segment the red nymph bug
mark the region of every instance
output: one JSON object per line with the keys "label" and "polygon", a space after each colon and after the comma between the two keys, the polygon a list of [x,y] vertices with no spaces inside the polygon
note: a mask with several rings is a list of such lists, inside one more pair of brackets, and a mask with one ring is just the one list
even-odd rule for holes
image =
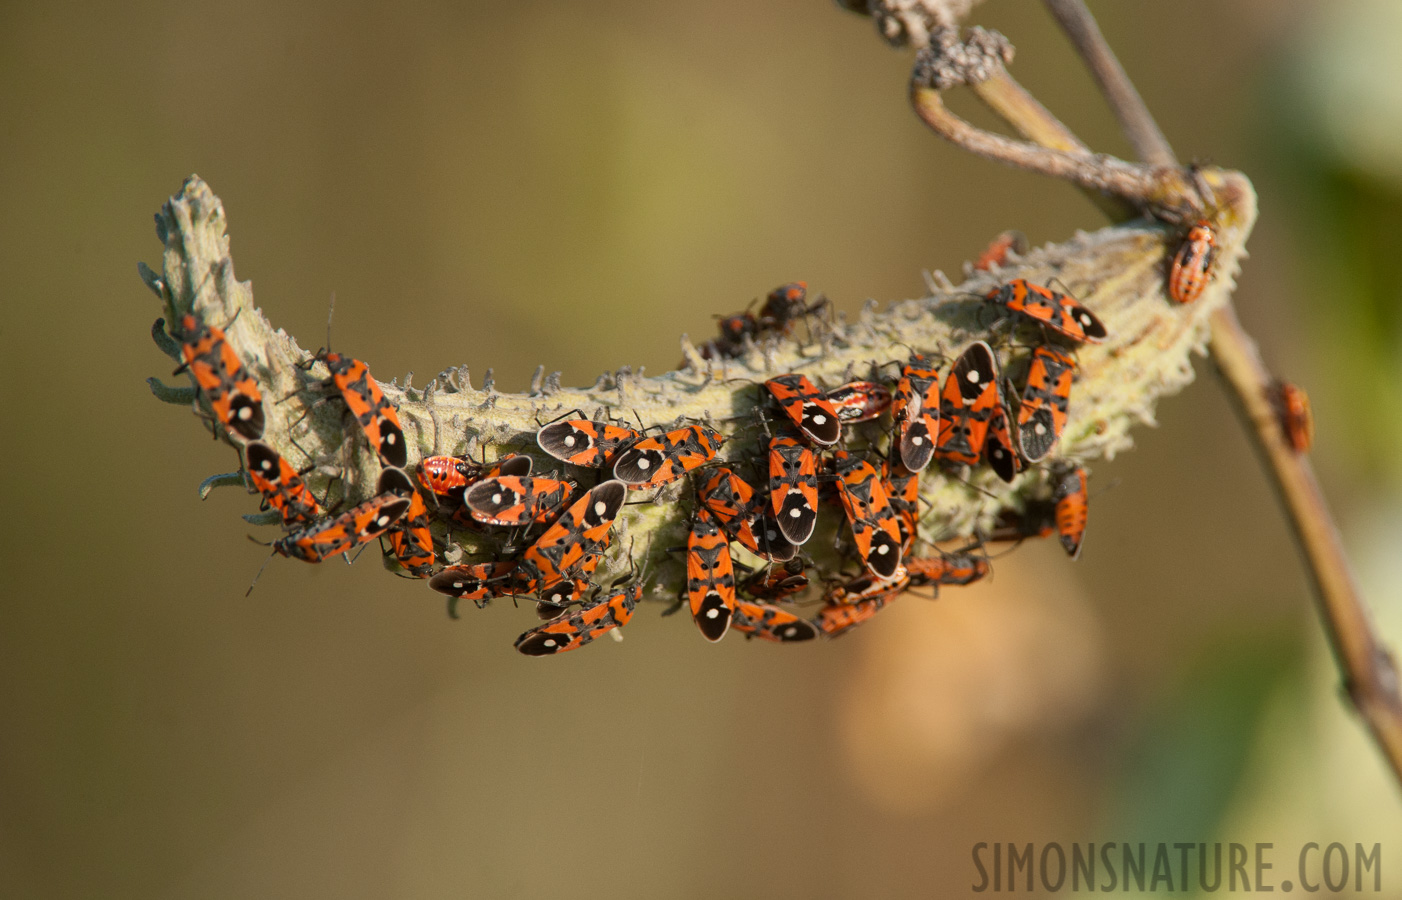
{"label": "red nymph bug", "polygon": [[563,514],[524,552],[516,577],[524,592],[555,585],[562,581],[575,581],[581,575],[597,566],[600,553],[610,542],[610,530],[625,500],[627,488],[621,481],[611,480],[596,486],[569,506]]}
{"label": "red nymph bug", "polygon": [[1076,300],[1067,295],[1021,279],[1014,279],[988,293],[987,300],[1014,313],[1019,313],[1039,324],[1077,342],[1099,342],[1107,336],[1107,331],[1098,318]]}
{"label": "red nymph bug", "polygon": [[511,576],[516,567],[515,561],[493,561],[479,564],[448,566],[429,579],[429,587],[450,597],[448,611],[451,618],[456,618],[456,600],[469,599],[481,608],[487,600],[516,593]]}
{"label": "red nymph bug", "polygon": [[1083,468],[1077,467],[1059,476],[1054,488],[1055,518],[1057,531],[1064,549],[1073,559],[1078,558],[1087,524],[1088,500],[1086,476]]}
{"label": "red nymph bug", "polygon": [[461,456],[434,456],[423,458],[417,465],[416,469],[420,482],[434,494],[451,497],[461,496],[463,488],[482,478],[509,476],[525,477],[531,474],[533,463],[531,457],[519,454],[511,454],[487,466]]}
{"label": "red nymph bug", "polygon": [[769,441],[769,496],[774,518],[780,530],[789,541],[796,545],[804,544],[811,536],[815,527],[818,498],[818,485],[814,452],[791,437],[777,436]]}
{"label": "red nymph bug", "polygon": [[431,533],[427,507],[421,491],[417,490],[406,473],[399,469],[387,468],[382,473],[379,484],[380,489],[410,499],[410,505],[404,514],[384,533],[390,543],[393,554],[402,567],[413,577],[426,578],[430,576],[436,559]]}
{"label": "red nymph bug", "polygon": [[601,468],[611,462],[614,455],[619,449],[639,439],[640,434],[632,429],[604,422],[585,419],[572,419],[553,422],[542,427],[537,433],[537,443],[544,452],[559,460],[584,467]]}
{"label": "red nymph bug", "polygon": [[784,412],[811,442],[824,446],[831,446],[837,442],[841,434],[840,421],[836,410],[823,393],[804,375],[793,373],[775,377],[764,384],[779,403]]}
{"label": "red nymph bug", "polygon": [[975,270],[989,270],[995,265],[1001,265],[1005,264],[1009,252],[1025,253],[1027,248],[1027,239],[1022,232],[1015,230],[1010,230],[999,233],[972,265]]}
{"label": "red nymph bug", "polygon": [[1314,431],[1312,413],[1308,397],[1304,390],[1289,382],[1277,381],[1273,387],[1270,398],[1276,410],[1286,442],[1298,453],[1306,452],[1311,448]]}
{"label": "red nymph bug", "polygon": [[[397,493],[398,485],[392,474],[387,482],[383,474],[375,496],[334,518],[314,523],[303,530],[289,535],[271,544],[275,553],[309,562],[318,562],[376,538],[402,517],[411,505],[411,500]],[[393,471],[402,476],[402,470],[386,470],[386,474]]]}
{"label": "red nymph bug", "polygon": [[260,441],[251,441],[245,448],[246,468],[255,487],[260,491],[267,506],[277,510],[281,514],[284,525],[307,524],[321,514],[321,508],[301,478],[288,462],[270,446]]}
{"label": "red nymph bug", "polygon": [[836,410],[840,423],[851,424],[874,420],[892,405],[892,394],[884,387],[872,381],[852,381],[827,392],[826,397]]}
{"label": "red nymph bug", "polygon": [[819,632],[814,624],[788,611],[774,605],[738,600],[731,619],[731,627],[746,634],[750,638],[757,638],[772,642],[785,643],[806,641],[816,638]]}
{"label": "red nymph bug", "polygon": [[897,516],[888,498],[880,477],[871,464],[845,451],[835,451],[832,460],[833,471],[838,477],[839,496],[847,516],[859,554],[867,567],[879,578],[892,578],[899,568],[901,556],[901,542]]}
{"label": "red nymph bug", "polygon": [[894,445],[905,468],[912,472],[919,472],[927,466],[933,455],[938,432],[940,412],[939,379],[936,367],[923,355],[915,355],[901,367],[901,374],[892,397],[892,412],[895,429]]}
{"label": "red nymph bug", "polygon": [[736,604],[735,578],[728,543],[711,516],[704,507],[698,507],[686,543],[687,597],[694,620],[705,638],[711,642],[719,641],[728,631]]}
{"label": "red nymph bug", "polygon": [[871,618],[898,596],[899,591],[892,591],[850,604],[833,604],[823,607],[815,621],[816,626],[829,638],[834,638],[846,633],[851,629],[863,623]]}
{"label": "red nymph bug", "polygon": [[256,440],[263,435],[265,415],[257,382],[247,371],[220,328],[204,323],[200,316],[192,312],[182,316],[171,334],[180,344],[185,362],[176,372],[188,370],[208,400],[215,415],[229,430],[246,440]]}
{"label": "red nymph bug", "polygon": [[827,602],[814,623],[827,637],[835,637],[868,620],[902,593],[910,583],[902,568],[897,577],[890,580],[873,579],[869,574],[861,576],[837,587],[827,595]]}
{"label": "red nymph bug", "polygon": [[476,482],[465,492],[464,501],[474,519],[484,523],[503,526],[526,525],[544,520],[562,508],[569,499],[573,488],[572,483],[544,477],[497,476]]}
{"label": "red nymph bug", "polygon": [[639,441],[618,454],[613,470],[615,478],[635,489],[661,486],[679,478],[714,458],[726,438],[707,426],[696,424]]}
{"label": "red nymph bug", "polygon": [[809,579],[804,573],[804,563],[798,559],[793,559],[780,566],[761,569],[746,579],[742,586],[747,593],[756,598],[770,600],[780,600],[802,591],[808,587]]}
{"label": "red nymph bug", "polygon": [[989,345],[982,341],[975,341],[958,357],[945,380],[941,396],[941,417],[939,422],[936,455],[948,462],[975,465],[980,461],[989,425],[1000,396],[998,364]]}
{"label": "red nymph bug", "polygon": [[898,568],[891,578],[880,578],[867,571],[846,581],[830,585],[824,594],[824,601],[828,604],[855,604],[873,597],[904,591],[910,585],[910,576],[903,565]]}
{"label": "red nymph bug", "polygon": [[904,563],[910,577],[910,584],[914,586],[947,585],[967,585],[988,575],[992,568],[987,558],[970,553],[957,553],[927,557],[906,557]]}
{"label": "red nymph bug", "polygon": [[1039,462],[1049,454],[1059,438],[1067,419],[1070,393],[1074,379],[1075,363],[1069,356],[1049,346],[1040,346],[1034,349],[1027,376],[1027,380],[1018,405],[1016,437],[1021,455],[1029,463]]}
{"label": "red nymph bug", "polygon": [[576,611],[562,613],[549,621],[520,635],[515,643],[516,649],[525,655],[538,656],[551,655],[575,649],[591,642],[604,634],[629,622],[642,595],[642,583],[635,582],[610,591],[595,602]]}
{"label": "red nymph bug", "polygon": [[439,455],[421,459],[415,468],[421,483],[434,494],[445,496],[456,494],[480,473],[481,467],[471,460],[464,457]]}
{"label": "red nymph bug", "polygon": [[990,466],[1003,481],[1010,482],[1022,468],[1021,460],[1014,446],[1011,426],[1011,417],[1000,389],[997,401],[990,419],[984,446],[984,456]]}
{"label": "red nymph bug", "polygon": [[358,423],[385,466],[402,468],[407,462],[407,448],[396,408],[389,402],[364,362],[327,351],[321,351],[314,358],[325,363],[330,371],[330,382],[338,389],[345,404]]}
{"label": "red nymph bug", "polygon": [[1200,219],[1189,231],[1176,253],[1170,268],[1168,280],[1168,293],[1173,300],[1181,304],[1191,303],[1201,295],[1209,280],[1217,252],[1216,234],[1208,221]]}

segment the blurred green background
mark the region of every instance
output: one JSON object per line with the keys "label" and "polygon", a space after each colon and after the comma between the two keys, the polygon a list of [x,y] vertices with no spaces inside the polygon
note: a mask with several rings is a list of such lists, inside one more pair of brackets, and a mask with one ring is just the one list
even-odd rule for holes
{"label": "blurred green background", "polygon": [[[999,230],[1017,226],[1039,244],[1103,222],[1072,188],[969,158],[925,132],[904,101],[910,55],[886,48],[865,21],[820,0],[683,4],[624,2],[218,4],[140,0],[132,4],[12,3],[0,8],[0,343],[5,498],[0,652],[0,893],[7,897],[937,897],[969,894],[975,841],[1383,841],[1386,879],[1396,883],[1400,793],[1341,697],[1298,559],[1260,470],[1212,374],[1163,406],[1133,452],[1095,468],[1090,536],[1077,564],[1045,542],[999,561],[993,581],[930,602],[909,597],[844,641],[791,648],[701,641],[687,622],[642,611],[624,641],[541,662],[510,650],[533,614],[502,604],[452,623],[426,587],[360,566],[272,564],[249,599],[242,594],[265,553],[245,540],[250,499],[226,490],[200,503],[195,485],[237,463],[184,412],[151,399],[143,380],[171,369],[146,336],[159,305],[134,274],[138,259],[160,267],[151,214],[194,171],[225,201],[237,270],[274,322],[317,347],[334,291],[337,343],[387,377],[466,363],[519,390],[540,362],[580,384],[625,363],[661,372],[678,359],[676,342],[784,280],[803,279],[846,309],[920,294],[922,268],[956,273]],[[1101,24],[1180,155],[1246,170],[1258,185],[1262,214],[1237,293],[1242,317],[1279,373],[1311,390],[1319,429],[1315,458],[1384,634],[1402,643],[1402,414],[1396,389],[1401,374],[1402,4],[1199,0],[1161,4],[1095,3]],[[1098,150],[1128,152],[1090,81],[1039,3],[992,0],[974,16],[1016,43],[1015,75]]]}

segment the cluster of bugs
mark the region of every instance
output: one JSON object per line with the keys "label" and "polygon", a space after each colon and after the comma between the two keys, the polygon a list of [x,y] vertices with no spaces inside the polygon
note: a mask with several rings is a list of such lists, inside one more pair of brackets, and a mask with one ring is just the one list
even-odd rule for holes
{"label": "cluster of bugs", "polygon": [[[1073,402],[1077,347],[1107,338],[1103,323],[1070,293],[1012,278],[978,298],[1007,329],[969,342],[951,354],[911,348],[906,358],[873,365],[870,378],[824,388],[800,372],[783,373],[755,386],[753,417],[726,436],[709,422],[679,422],[669,430],[634,427],[605,414],[576,412],[539,426],[533,444],[564,469],[537,474],[534,456],[520,451],[489,462],[462,456],[425,456],[412,468],[397,409],[360,360],[323,350],[312,358],[329,372],[300,389],[343,408],[382,464],[373,495],[343,512],[314,495],[298,470],[263,438],[266,419],[261,390],[220,329],[187,312],[170,328],[189,371],[217,421],[241,447],[247,480],[281,521],[285,534],[267,545],[274,555],[316,563],[378,540],[396,570],[447,596],[450,616],[464,598],[482,607],[495,598],[532,597],[543,623],[521,634],[514,646],[525,655],[551,655],[580,647],[629,623],[648,586],[637,571],[604,588],[593,580],[611,547],[616,522],[629,499],[678,501],[688,510],[685,543],[674,549],[684,561],[685,583],[669,612],[686,606],[704,638],[717,642],[732,630],[766,641],[789,643],[843,635],[911,589],[971,584],[991,573],[987,544],[1056,535],[1071,558],[1079,555],[1087,525],[1088,487],[1085,469],[1056,453]],[[934,470],[954,479],[983,464],[1008,483],[1030,468],[1045,468],[1051,496],[1002,513],[993,529],[949,550],[923,539],[920,480]],[[780,336],[823,308],[825,300],[809,305],[805,283],[794,281],[770,292],[756,314],[748,310],[720,320],[720,335],[700,348],[705,358],[735,358],[757,339]],[[1210,279],[1217,241],[1209,223],[1197,222],[1179,247],[1167,272],[1168,294],[1177,303],[1193,303]],[[1309,403],[1300,389],[1281,382],[1272,392],[1286,441],[1299,453],[1309,448]],[[486,562],[444,566],[443,552],[461,530],[491,538],[498,548]],[[820,533],[844,563],[819,569],[804,549]],[[1021,238],[1009,231],[978,260],[982,269],[994,268]],[[842,512],[834,528],[819,529],[825,508]]]}
{"label": "cluster of bugs", "polygon": [[746,347],[766,337],[788,336],[796,323],[826,307],[827,301],[822,297],[809,306],[807,299],[807,283],[800,281],[782,285],[769,292],[757,313],[747,310],[727,316],[718,316],[719,335],[699,347],[698,351],[703,359],[739,358],[745,351]]}

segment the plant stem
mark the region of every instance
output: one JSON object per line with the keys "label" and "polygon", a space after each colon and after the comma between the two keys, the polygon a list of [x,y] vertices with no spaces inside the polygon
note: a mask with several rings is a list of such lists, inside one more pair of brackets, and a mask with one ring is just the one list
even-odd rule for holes
{"label": "plant stem", "polygon": [[[1342,671],[1345,689],[1390,763],[1395,777],[1402,784],[1402,697],[1395,658],[1377,635],[1357,586],[1338,531],[1306,457],[1294,451],[1286,441],[1270,396],[1275,381],[1259,356],[1255,342],[1243,330],[1229,302],[1212,314],[1210,354],[1272,481],[1302,553],[1315,590],[1326,636]],[[1086,61],[1138,155],[1147,163],[1161,166],[1176,165],[1171,147],[1126,75],[1082,0],[1045,0]]]}
{"label": "plant stem", "polygon": [[1318,598],[1322,623],[1343,675],[1345,690],[1369,726],[1392,767],[1395,776],[1402,782],[1402,703],[1395,660],[1375,632],[1371,618],[1361,598],[1337,530],[1306,456],[1295,452],[1286,441],[1270,395],[1274,380],[1262,361],[1253,340],[1243,331],[1233,309],[1229,304],[1212,315],[1211,355],[1274,485],[1304,558]]}
{"label": "plant stem", "polygon": [[1045,0],[1047,6],[1082,56],[1120,123],[1123,132],[1141,161],[1156,166],[1177,166],[1176,158],[1169,143],[1100,31],[1094,18],[1081,0]]}

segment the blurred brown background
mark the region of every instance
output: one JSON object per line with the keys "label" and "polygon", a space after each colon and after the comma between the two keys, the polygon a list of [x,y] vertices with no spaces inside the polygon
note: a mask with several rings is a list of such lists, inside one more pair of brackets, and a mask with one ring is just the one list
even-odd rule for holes
{"label": "blurred brown background", "polygon": [[[1384,878],[1397,881],[1398,792],[1338,692],[1298,559],[1258,467],[1210,371],[1138,435],[1139,449],[1094,470],[1091,530],[1080,562],[1035,545],[999,562],[993,582],[928,602],[910,597],[842,642],[792,648],[701,641],[686,622],[642,610],[624,641],[540,662],[510,650],[533,616],[506,603],[451,623],[429,590],[361,565],[273,563],[250,599],[242,595],[265,552],[244,540],[252,501],[231,490],[199,502],[195,485],[237,463],[184,412],[151,399],[143,380],[171,369],[146,336],[159,307],[134,274],[137,259],[160,266],[151,214],[194,171],[226,202],[237,271],[275,322],[317,347],[334,291],[337,343],[384,377],[466,363],[517,390],[541,362],[578,384],[622,363],[667,369],[680,331],[698,335],[778,282],[802,277],[846,309],[920,294],[922,268],[955,272],[999,230],[1017,226],[1039,244],[1103,223],[1073,189],[969,158],[925,132],[904,102],[910,56],[882,45],[868,23],[820,0],[678,4],[627,2],[209,4],[142,1],[130,4],[12,3],[0,9],[0,265],[5,277],[0,362],[5,487],[0,666],[0,893],[7,897],[937,897],[969,894],[975,841],[1384,841]],[[1319,428],[1315,457],[1385,634],[1402,640],[1402,410],[1399,406],[1402,182],[1397,3],[1094,3],[1102,25],[1180,155],[1244,169],[1256,180],[1262,211],[1238,294],[1242,316],[1279,372],[1311,390]],[[1098,150],[1128,152],[1090,81],[1039,4],[991,0],[974,16],[1017,44],[1014,74]]]}

